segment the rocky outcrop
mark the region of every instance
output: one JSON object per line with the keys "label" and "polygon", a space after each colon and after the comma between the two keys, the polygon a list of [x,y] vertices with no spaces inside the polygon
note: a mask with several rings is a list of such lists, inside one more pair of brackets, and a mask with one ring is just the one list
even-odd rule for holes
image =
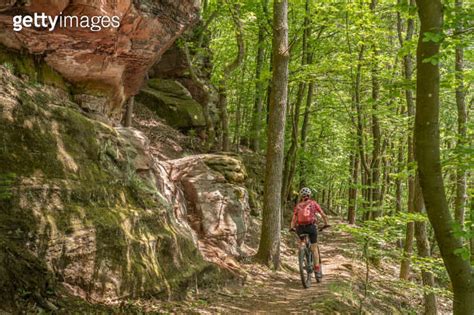
{"label": "rocky outcrop", "polygon": [[[218,118],[217,104],[218,100],[216,89],[212,87],[210,74],[212,67],[210,60],[206,55],[210,53],[206,47],[199,50],[201,54],[204,49],[206,52],[205,56],[192,56],[195,63],[193,66],[196,73],[200,79],[208,88],[206,92],[201,85],[196,83],[191,77],[189,73],[189,68],[184,50],[175,43],[171,48],[165,52],[161,59],[157,63],[153,65],[149,72],[150,78],[157,78],[177,81],[185,87],[197,102],[204,106],[208,106],[212,119],[216,122]],[[199,39],[193,38],[193,42],[199,41]]]}
{"label": "rocky outcrop", "polygon": [[66,296],[76,296],[91,302],[117,303],[123,300],[146,296],[171,296],[185,294],[189,283],[199,281],[202,287],[221,278],[223,269],[233,269],[237,266],[236,257],[242,254],[243,244],[248,227],[249,207],[247,190],[243,187],[247,180],[247,172],[242,162],[236,157],[212,154],[204,154],[168,159],[166,152],[155,153],[163,149],[151,144],[147,136],[133,128],[113,127],[88,117],[63,89],[45,86],[13,76],[11,71],[0,65],[0,132],[3,140],[0,149],[0,310],[17,311],[18,300],[33,300],[35,304],[52,311],[59,306],[56,302]]}
{"label": "rocky outcrop", "polygon": [[[206,259],[228,268],[236,265],[235,258],[245,254],[246,246],[242,244],[249,227],[250,202],[253,194],[255,200],[259,199],[256,192],[248,189],[250,183],[259,183],[263,178],[261,174],[264,164],[260,164],[261,160],[244,157],[243,162],[239,155],[231,156],[220,154],[197,154],[199,145],[193,143],[194,137],[186,136],[164,124],[151,113],[146,111],[144,106],[138,103],[134,124],[147,135],[150,140],[150,150],[153,156],[159,160],[159,165],[167,175],[160,178],[167,178],[168,182],[160,184],[169,191],[169,200],[173,200],[173,196],[178,197],[174,206],[189,223],[195,232],[200,249]],[[258,164],[252,165],[253,161]]]}
{"label": "rocky outcrop", "polygon": [[[16,51],[26,51],[42,58],[53,69],[62,75],[68,82],[73,83],[77,102],[88,105],[90,110],[99,111],[111,116],[117,116],[121,110],[121,105],[126,98],[137,93],[148,70],[171,45],[178,36],[191,24],[197,20],[199,7],[199,0],[169,1],[165,0],[153,1],[133,1],[129,0],[109,1],[57,0],[35,1],[19,1],[11,0],[0,4],[0,44]],[[104,28],[99,31],[79,28],[57,28],[51,32],[44,28],[24,28],[19,32],[13,32],[12,17],[16,15],[28,15],[34,12],[44,12],[49,15],[91,16],[118,16],[120,20],[120,28]]]}
{"label": "rocky outcrop", "polygon": [[178,129],[185,130],[200,128],[205,127],[206,124],[201,105],[194,100],[186,89],[178,81],[158,79],[152,79],[147,82],[147,86],[140,91],[136,98],[137,101],[145,105],[156,113],[160,117],[164,119],[171,126]]}
{"label": "rocky outcrop", "polygon": [[150,68],[149,74],[152,78],[175,79],[181,78],[189,76],[189,68],[184,51],[177,44],[173,44],[163,55],[161,59]]}
{"label": "rocky outcrop", "polygon": [[257,153],[242,152],[240,155],[245,166],[247,171],[248,175],[245,182],[245,186],[249,193],[249,203],[251,210],[251,215],[256,217],[260,216],[261,212],[263,208],[263,197],[264,193],[263,189],[264,185],[265,161],[265,157],[260,155]]}
{"label": "rocky outcrop", "polygon": [[217,269],[205,261],[199,251],[197,237],[187,222],[183,196],[167,179],[168,174],[148,152],[148,140],[142,133],[130,128],[114,128],[84,116],[77,104],[71,102],[65,91],[15,78],[10,72],[0,65],[0,133],[3,137],[0,152],[0,309],[16,310],[18,300],[33,299],[37,305],[50,305],[57,297],[58,288],[93,302],[112,302],[142,296],[184,294],[188,282],[204,275],[218,274]]}
{"label": "rocky outcrop", "polygon": [[167,161],[171,180],[180,186],[186,200],[188,218],[191,226],[195,230],[200,241],[205,245],[210,245],[223,250],[227,255],[238,257],[241,253],[241,247],[246,233],[249,213],[248,194],[246,189],[242,187],[247,174],[241,161],[235,158],[223,155],[203,154]]}

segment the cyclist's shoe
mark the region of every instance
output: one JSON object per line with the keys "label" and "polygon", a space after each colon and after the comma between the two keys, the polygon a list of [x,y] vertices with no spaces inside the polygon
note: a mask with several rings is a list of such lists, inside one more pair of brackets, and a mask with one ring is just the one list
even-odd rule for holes
{"label": "cyclist's shoe", "polygon": [[321,279],[322,278],[322,274],[320,265],[316,266],[314,266],[314,271],[317,279]]}

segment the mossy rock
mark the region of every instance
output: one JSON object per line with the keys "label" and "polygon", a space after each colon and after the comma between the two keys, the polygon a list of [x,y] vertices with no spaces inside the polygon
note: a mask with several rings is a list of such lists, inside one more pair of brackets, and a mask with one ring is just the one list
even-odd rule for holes
{"label": "mossy rock", "polygon": [[[0,65],[0,75],[7,76],[9,90],[18,89],[17,102],[11,109],[12,118],[0,117],[0,131],[2,141],[0,147],[0,265],[0,291],[10,294],[0,294],[0,308],[16,313],[24,298],[37,304],[42,301],[47,304],[48,296],[59,290],[62,282],[96,301],[125,296],[131,298],[155,295],[171,296],[185,294],[188,284],[217,270],[204,261],[188,231],[177,225],[172,207],[161,197],[152,179],[138,174],[134,161],[134,142],[125,134],[81,114],[79,106],[67,100],[61,101],[47,89],[21,81]],[[4,111],[6,104],[0,103],[0,112]],[[15,269],[10,268],[12,261],[16,261]]]}
{"label": "mossy rock", "polygon": [[42,56],[37,56],[16,51],[11,51],[0,44],[0,65],[3,65],[10,69],[17,75],[27,75],[31,81],[50,85],[65,90],[69,90],[69,85],[59,73],[52,68],[44,61]]}
{"label": "mossy rock", "polygon": [[188,130],[191,129],[205,127],[205,119],[201,105],[191,97],[188,91],[178,82],[171,80],[152,79],[148,83],[147,87],[143,88],[136,97],[136,101],[140,102],[155,112],[158,116],[162,118],[171,126],[178,129]]}
{"label": "mossy rock", "polygon": [[94,109],[99,108],[108,107],[108,100],[111,96],[111,86],[99,80],[94,80],[72,83],[64,79],[62,75],[47,64],[43,55],[35,55],[20,51],[14,51],[5,47],[0,44],[0,64],[11,70],[16,76],[27,76],[31,84],[43,84],[52,86],[63,90],[72,95],[75,95],[77,100],[86,99],[80,104],[84,108]]}
{"label": "mossy rock", "polygon": [[184,100],[188,100],[192,97],[190,93],[182,84],[178,82],[173,80],[157,79],[150,79],[147,83],[148,87],[159,91],[163,93],[170,94],[176,97]]}
{"label": "mossy rock", "polygon": [[237,156],[235,157],[223,155],[215,155],[209,154],[207,155],[203,155],[203,159],[204,163],[212,169],[217,171],[224,175],[229,182],[238,184],[244,182],[247,176],[246,168],[242,162]]}

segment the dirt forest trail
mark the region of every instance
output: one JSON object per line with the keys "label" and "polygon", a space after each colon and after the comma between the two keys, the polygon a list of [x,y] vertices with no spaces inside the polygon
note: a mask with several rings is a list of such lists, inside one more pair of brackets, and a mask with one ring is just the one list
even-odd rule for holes
{"label": "dirt forest trail", "polygon": [[[320,284],[313,278],[310,288],[304,289],[300,280],[297,255],[297,236],[287,231],[282,231],[281,255],[281,270],[275,271],[249,260],[240,262],[239,268],[242,279],[237,283],[232,282],[213,289],[198,289],[200,283],[196,283],[196,290],[185,300],[178,302],[168,302],[146,303],[150,306],[149,311],[166,314],[336,314],[416,314],[422,311],[422,292],[398,280],[399,264],[398,260],[383,259],[377,267],[370,265],[369,280],[366,288],[366,266],[360,255],[360,247],[352,236],[342,228],[347,224],[334,217],[330,219],[331,227],[319,234],[319,246],[322,254],[323,278]],[[439,298],[439,314],[450,314],[451,303]],[[255,241],[248,249],[250,256],[256,253]]]}
{"label": "dirt forest trail", "polygon": [[[199,313],[227,313],[236,314],[240,313],[257,314],[311,314],[326,313],[330,311],[326,302],[334,300],[334,289],[342,283],[350,283],[352,264],[351,259],[342,254],[342,249],[353,245],[349,235],[335,229],[326,229],[320,236],[320,248],[322,255],[323,272],[324,276],[321,283],[316,283],[314,277],[310,288],[304,290],[299,275],[296,248],[287,245],[296,244],[296,236],[292,234],[283,236],[282,257],[282,270],[273,272],[263,267],[253,264],[243,265],[248,276],[244,286],[239,289],[226,288],[216,294],[211,306]],[[353,309],[356,305],[338,305],[338,309]],[[332,314],[337,314],[337,309],[330,309]],[[318,305],[327,308],[318,310]]]}

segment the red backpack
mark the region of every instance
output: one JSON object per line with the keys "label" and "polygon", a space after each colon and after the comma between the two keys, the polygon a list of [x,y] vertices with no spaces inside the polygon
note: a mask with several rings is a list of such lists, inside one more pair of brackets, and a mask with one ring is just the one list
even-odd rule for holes
{"label": "red backpack", "polygon": [[297,224],[299,225],[303,225],[312,224],[314,221],[314,213],[312,210],[312,200],[307,200],[309,201],[301,202],[296,205],[297,220]]}

